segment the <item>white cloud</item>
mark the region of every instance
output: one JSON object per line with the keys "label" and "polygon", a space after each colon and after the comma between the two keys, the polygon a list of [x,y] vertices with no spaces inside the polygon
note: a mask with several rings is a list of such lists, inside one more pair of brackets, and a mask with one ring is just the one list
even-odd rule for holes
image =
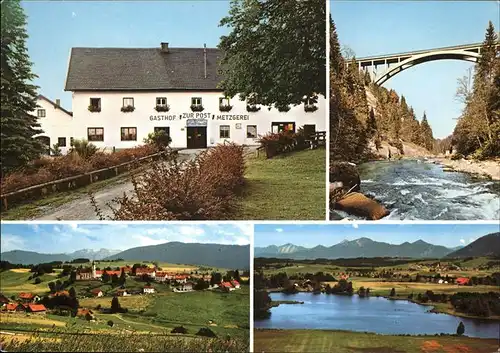
{"label": "white cloud", "polygon": [[161,244],[166,242],[166,240],[162,239],[155,239],[147,236],[139,235],[135,235],[131,237],[136,240],[137,240],[132,247],[141,246],[156,245]]}
{"label": "white cloud", "polygon": [[465,240],[464,239],[460,239],[460,243],[463,244],[465,244]]}
{"label": "white cloud", "polygon": [[276,228],[275,231],[279,233],[283,232],[283,229],[281,228]]}
{"label": "white cloud", "polygon": [[39,225],[37,224],[32,224],[32,228],[35,233],[38,233],[40,229],[39,230]]}
{"label": "white cloud", "polygon": [[471,243],[475,241],[477,239],[472,237],[470,238],[469,239],[469,243]]}
{"label": "white cloud", "polygon": [[0,238],[1,243],[1,248],[2,252],[10,251],[13,250],[24,249],[25,243],[24,239],[20,236],[13,235],[9,234],[3,234]]}
{"label": "white cloud", "polygon": [[359,227],[359,225],[355,223],[352,223],[353,228],[358,229]]}
{"label": "white cloud", "polygon": [[200,226],[180,226],[178,230],[180,234],[187,236],[200,236],[205,234],[205,233],[204,229]]}
{"label": "white cloud", "polygon": [[76,12],[72,12],[72,14],[71,14],[74,19],[77,15]]}
{"label": "white cloud", "polygon": [[86,234],[90,234],[90,231],[87,229],[80,227],[79,227],[77,223],[70,223],[69,225],[73,232],[76,232]]}
{"label": "white cloud", "polygon": [[241,233],[247,237],[250,237],[253,233],[253,225],[248,223],[239,223],[234,225]]}
{"label": "white cloud", "polygon": [[53,228],[54,232],[60,233],[61,231],[60,227],[58,226],[54,226]]}

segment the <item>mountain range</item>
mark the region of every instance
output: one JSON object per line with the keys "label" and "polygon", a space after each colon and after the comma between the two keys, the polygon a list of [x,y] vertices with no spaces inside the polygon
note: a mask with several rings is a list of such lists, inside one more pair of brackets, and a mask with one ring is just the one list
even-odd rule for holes
{"label": "mountain range", "polygon": [[25,265],[43,263],[55,261],[70,261],[76,258],[88,258],[92,260],[106,260],[123,259],[129,261],[152,261],[210,266],[215,267],[233,269],[250,269],[250,251],[249,246],[190,243],[170,242],[157,245],[138,247],[132,248],[124,251],[103,249],[97,250],[84,249],[76,251],[70,254],[58,253],[60,254],[46,254],[29,251],[17,250],[10,251],[0,254],[0,260],[9,262],[15,264],[21,264]]}
{"label": "mountain range", "polygon": [[101,260],[120,252],[120,250],[110,250],[102,248],[98,250],[88,249],[83,249],[70,253],[46,254],[30,251],[16,250],[5,252],[0,254],[1,261],[7,261],[14,264],[35,264],[56,261],[70,261],[79,258],[87,258],[91,260]]}
{"label": "mountain range", "polygon": [[407,242],[400,244],[391,244],[383,242],[374,241],[365,237],[350,241],[346,240],[332,246],[328,247],[320,245],[312,248],[307,248],[288,243],[280,246],[272,245],[265,247],[255,247],[254,251],[255,257],[265,257],[286,258],[299,260],[323,258],[330,259],[342,258],[373,257],[392,257],[425,258],[457,257],[478,256],[485,256],[500,255],[500,240],[499,233],[494,233],[478,239],[465,247],[448,248],[443,246],[430,244],[424,241],[420,240],[411,243]]}

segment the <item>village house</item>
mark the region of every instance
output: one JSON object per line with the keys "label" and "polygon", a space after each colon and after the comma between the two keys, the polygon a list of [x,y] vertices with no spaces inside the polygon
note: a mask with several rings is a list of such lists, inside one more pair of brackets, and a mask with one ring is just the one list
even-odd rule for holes
{"label": "village house", "polygon": [[96,297],[102,297],[103,295],[103,294],[102,290],[98,289],[94,289],[90,292]]}
{"label": "village house", "polygon": [[58,291],[51,295],[51,296],[55,297],[60,296],[65,296],[69,297],[69,292],[65,290],[61,291]]}
{"label": "village house", "polygon": [[120,271],[123,271],[125,274],[130,275],[132,272],[132,267],[131,267],[127,265],[127,266],[120,267]]}
{"label": "village house", "polygon": [[126,296],[130,296],[131,294],[125,289],[120,289],[116,291],[117,295],[117,296],[121,296],[125,297]]}
{"label": "village house", "polygon": [[19,295],[19,299],[24,302],[26,303],[31,302],[37,302],[41,299],[40,298],[39,296],[32,293],[22,292]]}
{"label": "village house", "polygon": [[79,281],[88,280],[92,280],[93,278],[93,272],[90,268],[86,268],[84,269],[80,269],[76,271],[76,280]]}
{"label": "village house", "polygon": [[152,278],[155,278],[156,272],[157,271],[153,268],[152,268],[146,267],[148,268],[137,268],[136,271],[136,276],[142,276],[145,274]]}
{"label": "village house", "polygon": [[154,294],[155,292],[155,288],[152,286],[144,286],[143,289],[143,293],[146,294]]}
{"label": "village house", "polygon": [[54,144],[58,144],[59,148],[64,155],[70,150],[74,135],[73,131],[74,125],[72,113],[63,108],[62,107],[59,98],[55,102],[42,95],[39,95],[37,101],[37,109],[33,112],[37,117],[43,131],[43,133],[33,136],[42,142],[46,147],[46,153],[50,154],[50,149]]}
{"label": "village house", "polygon": [[460,277],[456,279],[455,282],[458,285],[468,285],[470,281],[470,279],[468,278],[462,277]]}
{"label": "village house", "polygon": [[[175,148],[206,148],[227,141],[249,145],[258,145],[259,137],[269,132],[291,131],[295,132],[302,126],[307,134],[326,130],[326,98],[320,95],[316,98],[306,98],[304,104],[278,109],[255,105],[250,101],[240,100],[239,94],[232,98],[226,97],[218,86],[222,79],[219,73],[218,62],[222,54],[216,48],[172,48],[166,43],[162,43],[156,48],[72,48],[70,55],[65,87],[65,91],[72,91],[72,115],[67,113],[64,119],[49,113],[47,107],[45,113],[40,112],[42,129],[49,131],[47,144],[65,139],[68,147],[68,136],[78,139],[86,139],[100,148],[108,150],[134,147],[141,144],[148,134],[157,131],[164,131],[172,138],[171,146]],[[57,121],[64,121],[57,130]],[[50,130],[47,126],[55,126],[55,131]],[[46,103],[54,111],[54,104]]]}
{"label": "village house", "polygon": [[163,282],[167,281],[168,277],[168,273],[166,272],[156,272],[154,277],[155,281],[159,282]]}
{"label": "village house", "polygon": [[9,312],[16,312],[25,311],[26,309],[22,304],[16,303],[9,303],[5,305],[5,310]]}
{"label": "village house", "polygon": [[45,314],[46,312],[46,308],[44,305],[40,304],[28,304],[26,310],[28,312],[38,314]]}
{"label": "village house", "polygon": [[193,291],[194,284],[191,282],[187,282],[182,284],[181,284],[176,288],[174,288],[173,292],[184,292]]}
{"label": "village house", "polygon": [[110,277],[114,275],[115,275],[118,277],[120,277],[121,273],[121,270],[96,270],[95,273],[95,278],[102,279],[102,277],[105,271]]}
{"label": "village house", "polygon": [[95,316],[92,310],[85,308],[78,308],[77,311],[76,317],[87,319],[87,314],[90,319],[91,320],[95,320]]}
{"label": "village house", "polygon": [[230,282],[222,282],[220,286],[221,290],[227,292],[234,291],[235,289]]}

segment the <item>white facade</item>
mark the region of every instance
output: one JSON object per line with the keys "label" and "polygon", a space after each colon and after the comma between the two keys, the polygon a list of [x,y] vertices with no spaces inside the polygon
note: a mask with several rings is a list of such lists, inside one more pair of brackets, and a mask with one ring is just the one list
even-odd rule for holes
{"label": "white facade", "polygon": [[[168,128],[168,132],[172,140],[171,147],[178,148],[200,148],[214,146],[225,141],[248,145],[258,145],[258,137],[272,131],[278,132],[278,123],[288,123],[295,130],[305,125],[314,125],[314,131],[326,131],[326,99],[320,95],[315,105],[319,108],[314,112],[304,112],[304,105],[293,107],[287,112],[280,112],[274,108],[269,111],[267,107],[263,107],[257,112],[248,112],[246,102],[234,96],[229,103],[233,108],[228,112],[220,112],[218,99],[223,98],[222,92],[206,91],[167,91],[147,92],[75,91],[72,96],[72,105],[73,111],[72,128],[61,126],[61,130],[56,130],[55,134],[62,134],[65,129],[72,132],[75,138],[89,140],[98,147],[110,150],[134,147],[143,144],[143,139],[157,128]],[[157,98],[166,98],[166,103],[170,108],[168,112],[159,112],[155,110]],[[200,112],[191,112],[192,98],[201,98],[201,104],[205,109]],[[99,99],[100,112],[89,112],[92,97]],[[122,133],[122,128],[134,128],[123,131],[123,133],[133,133],[135,127],[136,136],[130,140],[122,140]],[[131,103],[129,98],[133,98],[134,112],[121,112],[122,107]],[[89,133],[103,132],[102,141],[93,140]]]}
{"label": "white facade", "polygon": [[69,151],[71,143],[71,138],[74,137],[73,132],[74,125],[72,115],[67,111],[63,109],[59,105],[43,96],[39,96],[37,103],[39,107],[32,113],[37,117],[43,131],[43,133],[34,136],[35,138],[39,138],[51,147],[58,142],[61,150],[64,155]]}
{"label": "white facade", "polygon": [[147,294],[151,294],[155,293],[155,289],[152,287],[144,287],[143,290],[144,293]]}

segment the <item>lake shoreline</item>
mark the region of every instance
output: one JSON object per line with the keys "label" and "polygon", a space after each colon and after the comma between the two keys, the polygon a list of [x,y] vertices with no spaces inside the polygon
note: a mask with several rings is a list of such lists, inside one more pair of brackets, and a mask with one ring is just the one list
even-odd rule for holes
{"label": "lake shoreline", "polygon": [[[380,297],[384,298],[388,300],[398,300],[410,302],[418,305],[425,306],[432,306],[433,308],[429,310],[430,313],[445,314],[461,318],[481,320],[492,321],[500,321],[500,316],[494,316],[484,317],[474,316],[463,313],[458,312],[450,308],[440,308],[439,305],[443,303],[434,303],[430,302],[426,303],[421,303],[412,299],[407,298],[395,297],[391,297],[387,295],[371,295],[368,297],[373,297],[375,298]],[[288,294],[283,292],[284,288],[265,289],[269,293],[281,293]],[[296,301],[273,301],[271,302],[282,302],[281,304],[304,304],[304,302]],[[297,293],[287,293],[290,295],[301,293],[306,293],[315,294],[314,292],[300,288]],[[329,295],[348,296],[348,294],[336,293],[327,294]],[[278,307],[280,304],[271,307]],[[322,295],[327,293],[321,292]],[[357,295],[355,292],[352,296]],[[295,302],[293,303],[287,303],[289,302]]]}

